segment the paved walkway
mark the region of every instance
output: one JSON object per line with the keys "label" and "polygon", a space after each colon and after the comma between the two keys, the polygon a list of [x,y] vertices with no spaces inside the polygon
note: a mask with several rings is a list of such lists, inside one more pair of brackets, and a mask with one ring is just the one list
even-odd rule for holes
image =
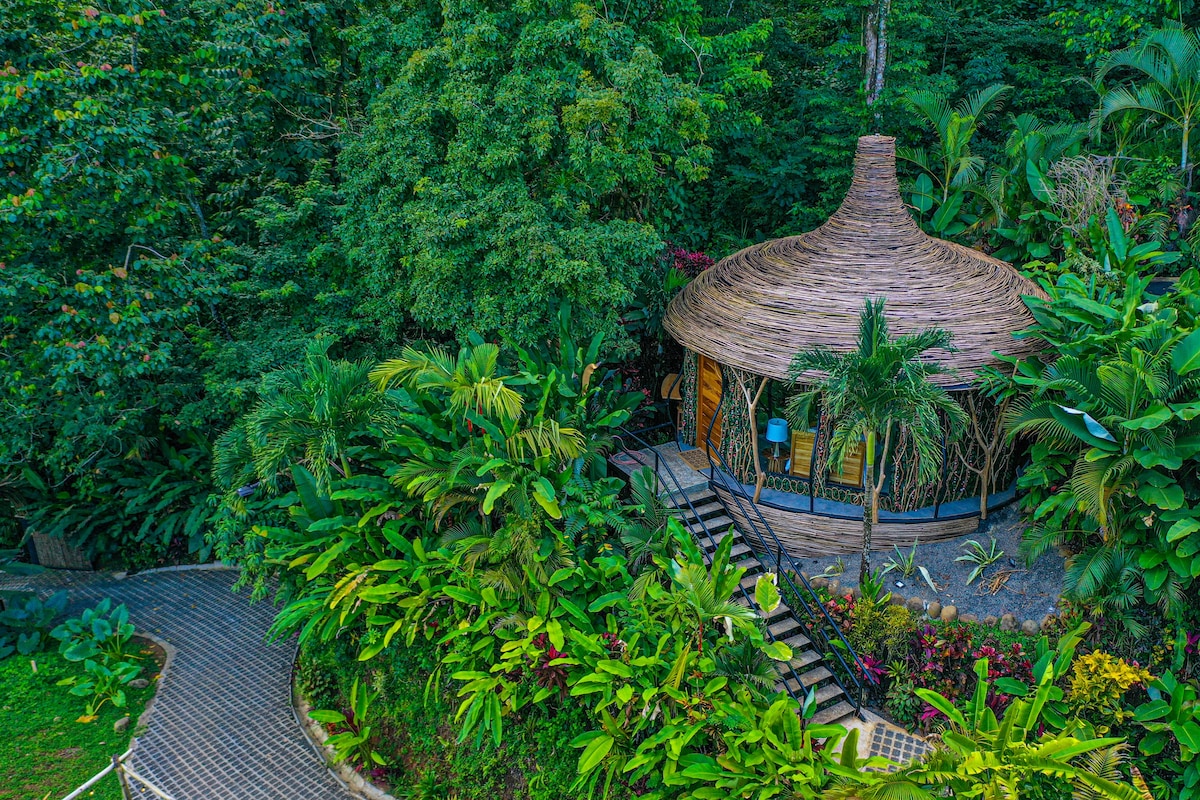
{"label": "paved walkway", "polygon": [[[339,800],[352,797],[330,774],[295,722],[290,699],[290,678],[295,642],[267,643],[264,638],[276,611],[270,602],[249,603],[246,594],[230,591],[238,573],[231,570],[193,570],[151,573],[118,580],[105,574],[53,572],[18,581],[38,590],[68,589],[73,614],[107,596],[127,605],[136,628],[166,641],[175,649],[130,766],[177,800]],[[4,588],[18,588],[10,578]]]}

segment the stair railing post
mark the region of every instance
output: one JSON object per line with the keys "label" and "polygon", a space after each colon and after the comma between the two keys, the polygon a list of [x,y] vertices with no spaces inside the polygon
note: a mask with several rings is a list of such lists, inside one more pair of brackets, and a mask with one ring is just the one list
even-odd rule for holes
{"label": "stair railing post", "polygon": [[122,763],[117,755],[113,755],[112,760],[114,771],[118,779],[121,791],[122,800],[133,800],[133,795],[126,776],[124,772],[124,768]]}

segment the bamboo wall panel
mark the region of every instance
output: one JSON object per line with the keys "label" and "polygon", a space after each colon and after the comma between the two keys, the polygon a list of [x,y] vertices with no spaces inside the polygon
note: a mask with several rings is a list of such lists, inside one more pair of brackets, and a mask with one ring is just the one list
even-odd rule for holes
{"label": "bamboo wall panel", "polygon": [[[817,557],[860,553],[862,545],[862,519],[847,520],[822,516],[801,511],[786,511],[759,504],[758,508],[787,551],[794,556]],[[884,522],[873,525],[872,551],[888,551],[897,546],[903,549],[912,547],[918,540],[922,543],[951,539],[973,532],[979,526],[977,516],[952,520],[932,520],[904,524]],[[714,486],[715,491],[731,510],[731,517],[744,530],[750,529],[736,503],[727,491]],[[742,503],[749,511],[750,503],[742,498]]]}

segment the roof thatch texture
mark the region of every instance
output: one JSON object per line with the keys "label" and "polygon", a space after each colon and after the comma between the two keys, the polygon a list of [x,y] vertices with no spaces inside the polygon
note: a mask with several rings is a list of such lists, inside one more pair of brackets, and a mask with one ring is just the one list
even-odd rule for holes
{"label": "roof thatch texture", "polygon": [[700,275],[670,303],[663,325],[680,344],[723,363],[776,379],[785,379],[794,353],[817,345],[845,351],[855,345],[861,312],[866,298],[884,297],[892,334],[911,333],[930,326],[951,330],[958,352],[931,351],[931,357],[958,372],[934,378],[941,385],[961,386],[970,382],[973,370],[994,362],[993,350],[1007,355],[1036,353],[1036,342],[1014,340],[1010,334],[1033,323],[1021,295],[1045,296],[1038,286],[1007,264],[975,250],[925,235],[909,214],[900,197],[895,168],[895,138],[870,135],[859,139],[853,182],[841,207],[825,224],[810,233],[764,242],[729,256]]}

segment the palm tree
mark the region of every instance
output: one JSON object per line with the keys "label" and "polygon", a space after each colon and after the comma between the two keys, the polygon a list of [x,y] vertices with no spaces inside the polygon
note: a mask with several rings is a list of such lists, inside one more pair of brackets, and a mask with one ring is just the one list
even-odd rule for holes
{"label": "palm tree", "polygon": [[409,346],[404,348],[400,357],[383,362],[370,372],[370,378],[381,390],[398,383],[412,390],[436,393],[447,396],[450,409],[459,414],[476,413],[516,420],[522,413],[523,401],[520,393],[509,385],[509,378],[498,374],[499,346],[490,343],[478,342],[461,349],[457,357],[453,357],[443,348],[433,348],[425,351]]}
{"label": "palm tree", "polygon": [[292,464],[302,464],[314,475],[320,492],[328,492],[335,467],[345,478],[353,474],[348,452],[353,438],[366,433],[373,426],[386,429],[392,424],[391,401],[372,388],[368,380],[369,366],[362,362],[335,361],[329,358],[328,351],[334,340],[321,336],[309,344],[303,365],[268,374],[264,379],[259,401],[239,426],[223,435],[218,442],[215,470],[219,479],[227,482],[239,477],[242,464],[248,462],[259,481],[273,487],[279,474]]}
{"label": "palm tree", "polygon": [[[531,587],[544,587],[555,570],[572,563],[564,543],[548,523],[563,518],[557,495],[570,463],[584,453],[584,437],[574,428],[562,426],[548,415],[545,398],[554,382],[534,375],[501,376],[498,346],[477,340],[453,357],[441,349],[423,351],[407,347],[399,358],[383,363],[370,374],[378,387],[385,390],[397,383],[406,390],[415,413],[405,416],[405,427],[397,440],[412,452],[391,475],[392,482],[427,503],[439,525],[453,510],[467,508],[443,538],[468,571],[480,573],[482,581],[506,596],[527,595]],[[529,386],[528,394],[544,401],[529,408],[518,386]]]}
{"label": "palm tree", "polygon": [[[951,333],[936,327],[892,339],[884,312],[885,299],[867,300],[861,315],[856,349],[841,354],[820,347],[795,354],[788,377],[795,383],[810,383],[813,387],[790,398],[785,412],[796,429],[806,428],[811,403],[817,398],[835,425],[829,456],[831,466],[839,471],[847,454],[865,443],[863,542],[860,584],[869,572],[872,526],[877,519],[877,497],[883,484],[893,434],[904,427],[917,456],[917,480],[935,480],[941,467],[943,436],[955,437],[966,427],[967,415],[945,390],[929,382],[932,376],[948,373],[939,363],[921,359],[931,349],[953,350]],[[883,439],[877,464],[877,440]]]}
{"label": "palm tree", "polygon": [[[930,126],[936,136],[935,147],[930,151],[902,148],[898,152],[899,157],[917,165],[930,180],[926,185],[927,190],[931,185],[941,192],[939,207],[945,207],[955,193],[976,192],[986,197],[981,185],[985,164],[984,159],[971,153],[971,144],[980,124],[990,118],[1003,95],[1010,90],[1010,86],[994,84],[969,95],[953,107],[945,96],[929,90],[913,92],[906,97],[908,103]],[[918,197],[918,206],[923,213],[932,207],[931,198],[928,207],[923,207]]]}
{"label": "palm tree", "polygon": [[1181,136],[1180,169],[1190,189],[1192,164],[1190,157],[1191,133],[1200,115],[1200,39],[1194,31],[1189,31],[1177,22],[1166,20],[1162,28],[1149,31],[1128,48],[1112,52],[1098,62],[1096,74],[1097,83],[1116,70],[1127,69],[1146,79],[1145,83],[1129,86],[1116,86],[1105,92],[1101,99],[1101,116],[1106,119],[1114,114],[1131,111],[1144,113],[1179,131]]}
{"label": "palm tree", "polygon": [[667,564],[671,583],[670,590],[660,595],[659,602],[661,611],[676,629],[683,628],[691,629],[695,633],[696,653],[703,656],[706,625],[724,620],[731,628],[735,626],[751,634],[757,642],[762,638],[756,627],[758,616],[755,611],[731,599],[746,569],[730,566],[729,559],[733,537],[725,536],[713,554],[711,568],[706,567],[696,548],[685,545],[686,552]]}

